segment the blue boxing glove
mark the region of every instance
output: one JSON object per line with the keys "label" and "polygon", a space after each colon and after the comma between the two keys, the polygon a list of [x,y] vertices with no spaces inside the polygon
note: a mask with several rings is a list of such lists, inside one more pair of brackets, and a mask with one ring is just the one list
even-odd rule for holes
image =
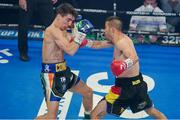
{"label": "blue boxing glove", "polygon": [[86,19],[82,19],[84,20],[80,20],[80,21],[76,23],[76,27],[80,33],[81,32],[82,32],[86,34],[90,32],[91,32],[91,31],[94,27],[90,21]]}
{"label": "blue boxing glove", "polygon": [[79,45],[81,45],[86,36],[87,32],[88,33],[94,28],[90,21],[86,19],[82,20],[78,21],[80,22],[75,23],[75,26],[73,32],[75,36],[74,41],[76,43]]}
{"label": "blue boxing glove", "polygon": [[76,23],[82,20],[82,15],[79,14],[76,18],[75,21]]}

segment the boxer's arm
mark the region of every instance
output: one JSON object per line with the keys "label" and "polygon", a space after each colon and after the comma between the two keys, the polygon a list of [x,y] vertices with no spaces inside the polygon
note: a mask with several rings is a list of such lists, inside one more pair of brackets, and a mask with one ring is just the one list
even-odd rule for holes
{"label": "boxer's arm", "polygon": [[110,41],[104,40],[102,41],[96,40],[84,39],[81,45],[80,46],[80,47],[84,47],[84,46],[97,49],[102,48],[112,47],[113,45]]}
{"label": "boxer's arm", "polygon": [[[113,46],[111,42],[107,41],[108,40],[104,41],[93,40],[87,39],[85,37],[87,33],[89,33],[94,27],[90,21],[86,19],[82,20],[81,20],[74,25],[74,29],[72,31],[73,34],[75,34],[74,42],[75,42],[81,46],[79,47],[85,47],[83,46],[94,48],[104,48]],[[76,37],[81,38],[83,39],[76,39]],[[78,37],[78,36],[82,36],[83,37]],[[84,32],[85,34],[83,34]]]}
{"label": "boxer's arm", "polygon": [[106,41],[99,41],[95,40],[97,41],[93,41],[93,43],[91,47],[92,48],[98,49],[99,48],[106,48],[114,46],[113,45],[110,41],[104,40]]}
{"label": "boxer's arm", "polygon": [[76,53],[79,47],[79,45],[74,42],[69,42],[69,41],[68,37],[64,37],[63,32],[58,29],[55,30],[54,31],[53,29],[52,34],[55,39],[54,39],[56,44],[57,44],[59,48],[60,48],[66,53],[72,56],[73,55]]}
{"label": "boxer's arm", "polygon": [[[88,20],[84,19],[85,20],[82,20],[76,23],[74,30],[73,29],[74,34],[73,41],[75,42],[69,42],[70,40],[69,41],[67,36],[66,38],[65,35],[62,33],[64,32],[58,29],[54,29],[52,30],[53,34],[53,37],[54,35],[56,39],[55,40],[56,44],[68,54],[70,55],[74,55],[83,41],[83,40],[86,36],[86,33],[90,31],[93,27],[93,25]],[[68,36],[68,32],[67,35]]]}

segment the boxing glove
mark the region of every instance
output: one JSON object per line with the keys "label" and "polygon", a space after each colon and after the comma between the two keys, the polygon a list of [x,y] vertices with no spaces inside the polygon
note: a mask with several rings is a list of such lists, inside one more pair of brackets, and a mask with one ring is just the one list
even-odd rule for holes
{"label": "boxing glove", "polygon": [[74,42],[78,44],[78,45],[82,45],[81,44],[85,38],[87,33],[88,33],[94,28],[90,21],[85,19],[83,20],[82,20],[76,23],[74,28],[73,33],[75,35]]}
{"label": "boxing glove", "polygon": [[75,25],[79,32],[85,33],[86,34],[90,32],[94,27],[90,21],[86,19],[82,19],[84,20],[81,20],[75,24]]}
{"label": "boxing glove", "polygon": [[114,75],[117,76],[121,75],[125,70],[129,68],[133,65],[133,61],[132,60],[128,58],[129,59],[127,59],[123,61],[119,60],[120,61],[116,60],[113,60],[111,64],[111,70]]}
{"label": "boxing glove", "polygon": [[82,15],[79,14],[79,16],[78,14],[75,20],[76,23],[82,20]]}
{"label": "boxing glove", "polygon": [[80,46],[81,47],[85,47],[83,46],[90,47],[93,45],[93,41],[89,39],[87,39],[85,38],[82,42]]}

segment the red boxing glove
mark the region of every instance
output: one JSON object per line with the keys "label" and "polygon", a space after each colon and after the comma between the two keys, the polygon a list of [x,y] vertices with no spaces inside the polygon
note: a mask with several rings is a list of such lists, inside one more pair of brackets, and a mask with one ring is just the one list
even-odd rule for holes
{"label": "red boxing glove", "polygon": [[74,37],[72,37],[69,42],[70,42],[70,43],[74,41]]}
{"label": "red boxing glove", "polygon": [[88,46],[86,47],[91,47],[93,45],[93,41],[85,38],[82,42],[80,46],[81,47]]}
{"label": "red boxing glove", "polygon": [[120,61],[114,60],[113,61],[111,64],[111,68],[112,72],[115,76],[118,76],[124,72],[125,70],[133,65],[133,61],[130,59],[126,59],[125,61],[121,61],[120,59]]}
{"label": "red boxing glove", "polygon": [[88,41],[87,39],[84,39],[81,44],[80,47],[83,47],[87,45]]}

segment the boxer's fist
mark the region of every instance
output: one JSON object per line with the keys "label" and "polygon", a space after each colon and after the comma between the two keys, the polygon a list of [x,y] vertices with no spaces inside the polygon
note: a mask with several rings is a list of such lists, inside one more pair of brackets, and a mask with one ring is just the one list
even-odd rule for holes
{"label": "boxer's fist", "polygon": [[76,23],[82,20],[82,15],[79,14],[76,18],[75,21]]}
{"label": "boxer's fist", "polygon": [[126,67],[127,69],[127,65],[124,61],[120,61],[114,60],[111,64],[111,69],[112,73],[116,76],[119,76],[124,70],[125,72]]}
{"label": "boxer's fist", "polygon": [[76,23],[74,28],[73,33],[75,36],[74,42],[78,44],[79,45],[81,45],[86,36],[87,33],[91,31],[94,27],[93,26],[90,22],[91,21],[89,21],[85,19],[83,20],[82,20]]}
{"label": "boxer's fist", "polygon": [[75,24],[76,27],[79,32],[82,32],[86,34],[90,32],[94,27],[90,21],[86,19],[82,19],[84,20],[81,20]]}
{"label": "boxer's fist", "polygon": [[85,38],[82,42],[80,46],[81,47],[85,47],[83,46],[90,47],[93,45],[93,41]]}
{"label": "boxer's fist", "polygon": [[111,68],[112,72],[115,76],[118,76],[123,73],[126,69],[131,67],[133,65],[133,61],[131,59],[127,59],[123,61],[121,60],[117,61],[119,60],[113,60],[111,64]]}

